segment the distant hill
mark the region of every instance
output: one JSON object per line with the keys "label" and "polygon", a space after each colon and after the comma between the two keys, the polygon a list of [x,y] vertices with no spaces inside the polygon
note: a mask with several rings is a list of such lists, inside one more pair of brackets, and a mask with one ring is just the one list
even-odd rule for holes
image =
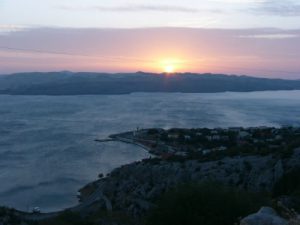
{"label": "distant hill", "polygon": [[25,95],[75,95],[120,94],[127,94],[135,92],[171,92],[194,93],[210,93],[230,91],[235,92],[263,91],[268,90],[300,90],[300,80],[292,80],[274,79],[258,78],[246,76],[241,76],[218,74],[195,74],[189,73],[171,74],[158,74],[138,72],[136,73],[121,73],[117,74],[97,73],[87,73],[85,72],[75,73],[64,71],[65,72],[33,73],[22,73],[0,76],[0,94]]}

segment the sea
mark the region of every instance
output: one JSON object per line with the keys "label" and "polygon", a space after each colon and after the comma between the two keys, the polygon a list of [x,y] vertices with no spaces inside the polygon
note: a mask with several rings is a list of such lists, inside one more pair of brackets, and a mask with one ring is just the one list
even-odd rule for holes
{"label": "sea", "polygon": [[300,91],[266,91],[262,92],[237,93],[229,92],[224,93],[194,94],[170,93],[136,93],[125,95],[52,96],[20,96],[0,95],[0,205],[15,208],[20,210],[29,211],[34,207],[40,207],[43,212],[52,212],[72,207],[78,203],[77,194],[78,190],[88,183],[96,180],[100,173],[105,174],[122,165],[134,162],[151,156],[143,149],[133,145],[116,142],[96,143],[95,138],[105,138],[109,135],[130,130],[159,127],[165,129],[174,127],[187,128],[207,127],[211,128],[220,127],[289,126],[300,126]]}

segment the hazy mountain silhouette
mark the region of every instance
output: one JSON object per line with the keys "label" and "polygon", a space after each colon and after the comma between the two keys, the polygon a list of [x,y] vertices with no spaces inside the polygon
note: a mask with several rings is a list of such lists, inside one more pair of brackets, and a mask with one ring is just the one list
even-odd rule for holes
{"label": "hazy mountain silhouette", "polygon": [[120,73],[116,74],[98,73],[89,73],[85,72],[75,73],[64,71],[62,72],[36,73],[22,73],[0,76],[0,94],[27,95],[76,95],[99,94],[126,94],[136,92],[171,92],[194,93],[209,93],[229,91],[236,92],[261,91],[268,90],[300,90],[300,80],[292,80],[274,79],[258,78],[246,76],[241,76],[218,74],[195,74],[191,73],[171,74],[157,74],[140,72],[134,73]]}

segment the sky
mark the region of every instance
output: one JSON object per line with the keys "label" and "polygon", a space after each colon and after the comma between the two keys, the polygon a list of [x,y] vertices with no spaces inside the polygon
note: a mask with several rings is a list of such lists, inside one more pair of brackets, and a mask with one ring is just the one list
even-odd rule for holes
{"label": "sky", "polygon": [[77,71],[122,72],[146,71],[153,72],[206,72],[236,74],[294,79],[300,79],[300,66],[298,62],[300,58],[300,0],[184,0],[154,0],[150,1],[140,0],[30,0],[0,0],[0,74],[35,71],[57,71],[64,70]]}

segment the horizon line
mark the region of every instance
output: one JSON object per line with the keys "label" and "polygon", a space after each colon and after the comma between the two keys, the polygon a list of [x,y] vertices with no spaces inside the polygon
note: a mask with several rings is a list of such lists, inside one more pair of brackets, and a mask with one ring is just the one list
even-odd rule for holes
{"label": "horizon line", "polygon": [[205,75],[213,75],[211,76],[218,75],[228,76],[243,77],[247,77],[261,79],[285,80],[300,81],[300,79],[286,78],[268,77],[251,75],[241,74],[220,73],[208,72],[186,72],[188,71],[182,72],[175,72],[171,73],[163,72],[159,72],[141,71],[143,70],[132,72],[115,72],[95,71],[80,71],[60,70],[56,70],[58,71],[52,70],[54,71],[27,71],[21,72],[5,73],[0,73],[0,76],[8,76],[20,74],[41,73],[41,74],[52,73],[68,73],[72,74],[83,73],[100,74],[99,75],[103,74],[107,75],[111,75],[124,74],[122,75],[129,74],[138,74],[159,75],[167,75],[171,76],[178,75],[200,75],[198,76]]}

